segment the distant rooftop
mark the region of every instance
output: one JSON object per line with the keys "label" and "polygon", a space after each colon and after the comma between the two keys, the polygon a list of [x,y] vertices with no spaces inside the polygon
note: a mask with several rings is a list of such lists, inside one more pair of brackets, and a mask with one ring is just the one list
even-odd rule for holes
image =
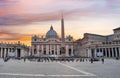
{"label": "distant rooftop", "polygon": [[90,35],[99,36],[104,37],[106,36],[96,34],[86,33],[83,35]]}
{"label": "distant rooftop", "polygon": [[119,30],[120,30],[120,27],[113,29],[114,31]]}

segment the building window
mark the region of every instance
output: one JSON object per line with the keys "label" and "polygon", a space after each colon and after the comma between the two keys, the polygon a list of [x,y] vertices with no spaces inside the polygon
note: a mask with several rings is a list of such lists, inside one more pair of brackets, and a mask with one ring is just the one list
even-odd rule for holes
{"label": "building window", "polygon": [[34,41],[37,41],[35,38]]}
{"label": "building window", "polygon": [[60,49],[60,56],[62,54]]}
{"label": "building window", "polygon": [[71,55],[71,49],[69,49],[69,55]]}
{"label": "building window", "polygon": [[37,50],[35,48],[34,50],[34,54],[37,54]]}
{"label": "building window", "polygon": [[52,54],[54,54],[54,50],[52,50]]}
{"label": "building window", "polygon": [[46,55],[46,51],[44,51],[44,55]]}

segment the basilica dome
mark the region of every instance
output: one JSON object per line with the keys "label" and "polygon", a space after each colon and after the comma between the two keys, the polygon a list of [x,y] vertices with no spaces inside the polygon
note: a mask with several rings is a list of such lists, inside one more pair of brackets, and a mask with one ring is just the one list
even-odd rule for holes
{"label": "basilica dome", "polygon": [[46,38],[57,38],[58,37],[56,31],[54,30],[52,26],[51,25],[50,29],[46,34]]}

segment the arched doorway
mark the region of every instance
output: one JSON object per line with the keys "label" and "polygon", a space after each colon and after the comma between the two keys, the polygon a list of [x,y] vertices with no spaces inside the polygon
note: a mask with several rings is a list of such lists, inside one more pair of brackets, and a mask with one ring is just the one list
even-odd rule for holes
{"label": "arched doorway", "polygon": [[69,49],[69,56],[73,55],[72,54],[71,49]]}
{"label": "arched doorway", "polygon": [[17,49],[17,57],[20,58],[21,56],[21,49]]}

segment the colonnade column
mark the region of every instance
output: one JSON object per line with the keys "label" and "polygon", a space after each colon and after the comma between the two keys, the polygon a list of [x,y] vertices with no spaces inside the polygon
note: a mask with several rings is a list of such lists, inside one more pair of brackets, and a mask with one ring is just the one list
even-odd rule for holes
{"label": "colonnade column", "polygon": [[90,48],[88,48],[89,57],[92,57],[92,53],[90,52],[92,52]]}
{"label": "colonnade column", "polygon": [[10,48],[8,48],[8,55],[10,51]]}
{"label": "colonnade column", "polygon": [[110,55],[110,48],[108,48],[108,57],[112,57]]}
{"label": "colonnade column", "polygon": [[87,51],[88,57],[91,57],[91,52],[90,48],[87,48]]}
{"label": "colonnade column", "polygon": [[118,55],[117,51],[117,47],[115,47],[115,54],[116,58],[118,56],[117,53]]}
{"label": "colonnade column", "polygon": [[114,51],[112,47],[112,57],[114,57]]}
{"label": "colonnade column", "polygon": [[119,52],[119,58],[120,56],[120,47],[118,48]]}
{"label": "colonnade column", "polygon": [[97,51],[98,50],[94,49],[94,57],[97,57]]}
{"label": "colonnade column", "polygon": [[4,58],[6,58],[6,48],[4,48]]}
{"label": "colonnade column", "polygon": [[103,56],[101,57],[104,57],[105,55],[103,54],[105,54],[103,49],[105,48],[101,48],[102,50],[102,52]]}
{"label": "colonnade column", "polygon": [[107,57],[107,48],[105,48],[105,57]]}

